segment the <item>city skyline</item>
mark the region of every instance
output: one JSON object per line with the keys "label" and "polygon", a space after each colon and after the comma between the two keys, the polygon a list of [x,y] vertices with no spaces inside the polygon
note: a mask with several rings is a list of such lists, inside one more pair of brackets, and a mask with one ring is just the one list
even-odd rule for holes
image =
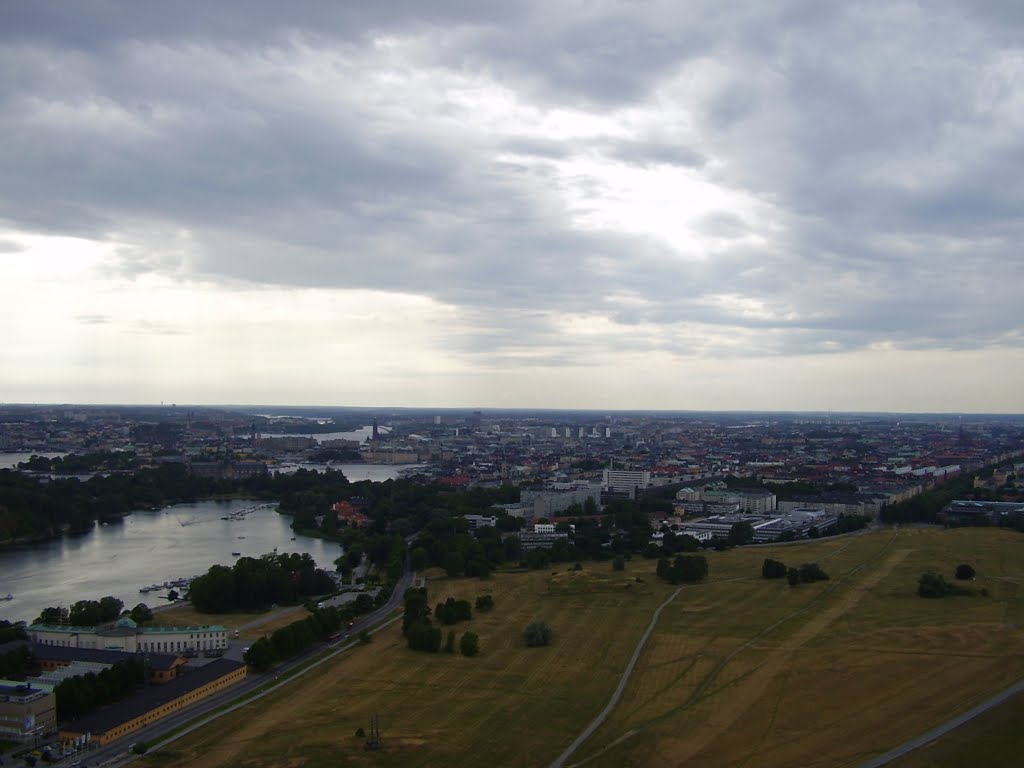
{"label": "city skyline", "polygon": [[771,4],[713,3],[466,4],[454,1],[428,4],[238,3],[153,9],[129,3],[16,5],[0,10],[0,306],[0,401],[11,403],[139,403],[680,411],[1024,413],[1024,263],[1019,253],[1024,207],[1024,100],[1014,85],[1024,73],[1019,44],[1024,8],[964,1]]}

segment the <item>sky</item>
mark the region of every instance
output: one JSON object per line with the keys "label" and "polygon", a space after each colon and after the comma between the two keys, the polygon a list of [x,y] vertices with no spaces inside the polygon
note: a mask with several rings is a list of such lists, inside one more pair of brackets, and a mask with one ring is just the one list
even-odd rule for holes
{"label": "sky", "polygon": [[1024,3],[1013,0],[819,2],[815,0],[570,1],[385,0],[281,3],[277,0],[159,3],[33,0],[0,6],[0,402],[255,404],[626,409],[1024,412]]}

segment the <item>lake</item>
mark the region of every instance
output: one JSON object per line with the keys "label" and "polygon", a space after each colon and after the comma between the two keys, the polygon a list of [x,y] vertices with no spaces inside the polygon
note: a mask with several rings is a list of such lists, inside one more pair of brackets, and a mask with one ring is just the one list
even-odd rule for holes
{"label": "lake", "polygon": [[158,511],[136,511],[121,523],[95,526],[90,533],[0,550],[0,598],[11,592],[15,599],[0,603],[0,619],[32,621],[46,606],[69,605],[78,599],[98,599],[109,594],[122,600],[128,609],[142,601],[151,607],[166,603],[166,590],[141,594],[139,589],[153,584],[203,574],[214,564],[231,565],[236,559],[232,553],[256,557],[271,551],[309,553],[320,567],[330,570],[342,551],[340,544],[294,534],[290,527],[291,517],[279,515],[272,506],[260,508],[238,520],[222,520],[224,516],[258,505],[253,501],[204,502],[171,506]]}

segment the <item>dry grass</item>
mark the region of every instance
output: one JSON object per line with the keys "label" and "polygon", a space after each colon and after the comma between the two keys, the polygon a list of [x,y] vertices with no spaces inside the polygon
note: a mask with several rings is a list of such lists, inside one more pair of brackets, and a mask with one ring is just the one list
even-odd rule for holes
{"label": "dry grass", "polygon": [[304,606],[292,606],[276,609],[260,614],[241,612],[233,612],[221,614],[207,614],[196,611],[190,604],[182,603],[154,613],[153,626],[190,626],[216,624],[224,626],[231,630],[250,624],[258,624],[240,632],[240,639],[254,640],[279,628],[305,617],[308,613]]}
{"label": "dry grass", "polygon": [[1019,695],[973,720],[933,743],[892,764],[892,768],[975,768],[982,765],[988,768],[1019,768],[1024,750],[1024,730],[1019,726],[1024,718],[1024,695]]}
{"label": "dry grass", "polygon": [[[816,766],[855,765],[963,711],[1024,674],[1024,605],[1018,588],[1024,577],[1023,538],[1009,531],[904,529],[797,546],[709,553],[711,582],[684,589],[663,615],[616,710],[572,760],[589,766],[652,765]],[[633,561],[624,573],[612,573],[609,563],[587,564],[586,570],[497,575],[488,582],[461,580],[430,583],[430,601],[494,593],[497,609],[455,629],[480,633],[483,653],[476,659],[409,652],[396,625],[269,703],[265,699],[180,741],[165,758],[150,759],[150,765],[263,766],[547,765],[604,706],[653,610],[673,589],[654,578],[652,561]],[[922,600],[915,595],[917,577],[928,567],[951,573],[958,562],[972,562],[990,596]],[[758,578],[765,556],[793,564],[818,559],[833,580],[795,588]],[[543,649],[524,649],[519,633],[531,619],[546,619],[558,633],[554,645]],[[380,714],[387,752],[367,754],[352,733]]]}

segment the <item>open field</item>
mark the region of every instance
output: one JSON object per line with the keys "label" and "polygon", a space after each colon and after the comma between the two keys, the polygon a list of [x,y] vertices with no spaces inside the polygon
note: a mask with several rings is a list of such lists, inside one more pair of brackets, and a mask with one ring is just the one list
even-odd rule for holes
{"label": "open field", "polygon": [[[968,708],[1024,676],[1024,537],[1008,530],[944,530],[914,528],[783,547],[709,552],[710,581],[683,589],[663,613],[616,710],[568,762],[590,766],[651,765],[820,766],[857,765]],[[603,708],[656,606],[675,589],[653,577],[654,562],[634,560],[623,574],[612,573],[609,563],[588,563],[584,570],[497,575],[489,581],[445,580],[429,583],[431,605],[445,598],[495,594],[496,610],[455,628],[480,633],[482,655],[476,659],[408,652],[396,624],[376,636],[372,644],[343,655],[269,704],[266,699],[174,743],[167,754],[146,759],[149,766],[407,766],[548,765]],[[980,577],[970,586],[991,594],[922,601],[915,593],[918,574],[931,567],[950,575],[959,562],[973,563]],[[817,559],[833,580],[794,588],[758,577],[765,556],[793,564]],[[521,630],[534,618],[549,621],[558,635],[550,648],[526,650],[520,640]],[[387,751],[367,754],[352,733],[378,712]]]}
{"label": "open field", "polygon": [[258,622],[256,626],[241,630],[240,638],[246,640],[254,640],[279,628],[305,617],[308,613],[304,606],[289,606],[262,613],[233,612],[221,614],[210,614],[197,612],[190,604],[181,603],[154,613],[153,626],[190,626],[216,624],[224,626],[231,630]]}
{"label": "open field", "polygon": [[1021,765],[1021,757],[1024,753],[1024,730],[1020,727],[1024,719],[1024,695],[1018,695],[925,747],[898,761],[891,763],[892,768],[974,768],[979,765],[988,768],[1016,768]]}

